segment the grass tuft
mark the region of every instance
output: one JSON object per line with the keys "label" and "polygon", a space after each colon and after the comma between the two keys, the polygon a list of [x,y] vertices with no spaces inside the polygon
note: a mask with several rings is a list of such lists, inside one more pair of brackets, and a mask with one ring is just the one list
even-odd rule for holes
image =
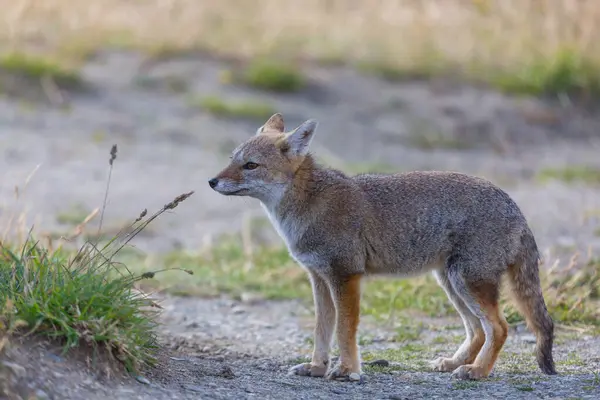
{"label": "grass tuft", "polygon": [[578,183],[582,183],[594,185],[600,184],[600,169],[591,166],[579,165],[569,166],[561,168],[547,168],[540,171],[537,175],[538,180],[544,182],[552,180],[558,180],[569,184]]}
{"label": "grass tuft", "polygon": [[242,82],[247,85],[256,88],[269,91],[283,93],[290,93],[297,92],[305,86],[306,82],[304,76],[294,67],[287,64],[272,61],[260,60],[252,63],[244,70],[241,76]]}
{"label": "grass tuft", "polygon": [[435,70],[435,63],[425,63],[414,68],[403,68],[396,64],[390,61],[383,62],[369,61],[364,61],[356,64],[357,70],[363,74],[372,76],[390,82],[397,82],[415,80],[426,80],[440,73],[440,71]]}
{"label": "grass tuft", "polygon": [[[109,356],[123,363],[129,371],[137,371],[141,366],[155,363],[154,352],[157,347],[157,316],[156,305],[135,287],[139,281],[153,277],[160,271],[152,271],[136,275],[131,273],[127,266],[117,261],[117,257],[127,244],[163,213],[176,207],[194,192],[189,192],[177,197],[151,216],[145,210],[125,229],[114,236],[104,245],[86,241],[75,254],[60,247],[54,250],[42,246],[28,237],[24,244],[17,246],[0,243],[0,326],[3,333],[45,336],[63,343],[65,352],[77,346],[90,347],[95,351],[106,350]],[[109,162],[111,171],[116,155],[116,146],[112,146]],[[80,229],[76,235],[84,232]]]}
{"label": "grass tuft", "polygon": [[220,98],[215,96],[211,96],[198,99],[192,99],[191,103],[203,109],[212,114],[220,117],[239,118],[258,120],[264,120],[268,118],[276,112],[272,106],[268,104],[255,101],[231,102],[227,102]]}
{"label": "grass tuft", "polygon": [[71,225],[75,226],[81,223],[91,212],[91,210],[88,210],[85,205],[81,204],[73,204],[72,206],[56,215],[56,221],[60,224],[67,225]]}
{"label": "grass tuft", "polygon": [[104,348],[109,349],[111,354],[132,370],[143,364],[153,362],[152,352],[156,345],[154,312],[142,310],[147,303],[141,294],[132,290],[136,278],[132,276],[121,276],[113,278],[113,266],[99,258],[93,259],[89,253],[72,261],[63,252],[50,252],[39,245],[29,241],[19,249],[2,248],[0,252],[0,296],[1,302],[0,315],[4,324],[12,324],[11,319],[22,321],[29,332],[64,341],[64,351],[86,343],[97,349]]}
{"label": "grass tuft", "polygon": [[18,52],[14,52],[0,56],[0,70],[24,76],[28,78],[37,79],[50,78],[60,86],[76,86],[81,84],[82,80],[78,71],[63,66],[46,58],[36,56]]}
{"label": "grass tuft", "polygon": [[600,94],[600,69],[582,54],[571,50],[562,49],[552,57],[532,62],[507,74],[502,74],[491,78],[492,84],[506,92],[531,95],[558,94],[595,95]]}

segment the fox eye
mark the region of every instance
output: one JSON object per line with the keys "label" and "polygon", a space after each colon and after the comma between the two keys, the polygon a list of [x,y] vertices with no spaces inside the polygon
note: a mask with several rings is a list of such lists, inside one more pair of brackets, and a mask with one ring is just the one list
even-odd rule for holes
{"label": "fox eye", "polygon": [[249,170],[253,170],[257,168],[258,166],[259,165],[253,162],[247,162],[247,163],[243,165],[243,169]]}

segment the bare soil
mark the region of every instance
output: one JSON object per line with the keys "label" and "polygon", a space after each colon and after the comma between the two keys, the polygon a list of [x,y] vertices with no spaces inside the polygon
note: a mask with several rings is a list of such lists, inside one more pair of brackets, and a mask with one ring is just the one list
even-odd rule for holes
{"label": "bare soil", "polygon": [[[103,204],[109,147],[115,142],[119,149],[113,176],[104,226],[117,226],[137,216],[142,209],[156,210],[179,194],[195,189],[195,195],[159,221],[134,243],[140,250],[151,253],[200,248],[209,238],[240,229],[245,215],[260,215],[258,204],[251,200],[218,196],[205,183],[227,162],[229,151],[255,131],[262,121],[217,118],[194,106],[189,97],[216,95],[226,100],[251,100],[267,102],[283,114],[290,128],[311,117],[321,122],[312,151],[326,163],[347,170],[378,168],[455,170],[485,176],[503,187],[520,204],[550,265],[558,256],[600,249],[600,188],[592,185],[537,181],[536,176],[542,168],[584,164],[600,168],[600,118],[591,110],[546,100],[508,97],[492,91],[445,80],[437,82],[410,81],[392,84],[361,75],[350,69],[306,66],[309,87],[296,94],[274,94],[219,82],[221,70],[230,67],[223,61],[200,56],[150,62],[132,53],[105,52],[88,63],[82,72],[87,89],[65,92],[66,108],[49,101],[41,89],[34,84],[0,98],[0,169],[3,173],[0,183],[1,220],[24,211],[27,225],[35,224],[36,232],[67,233],[73,228],[57,217],[79,208],[90,210]],[[37,398],[69,399],[328,398],[412,399],[417,398],[599,398],[600,337],[568,336],[556,346],[556,358],[562,361],[559,377],[543,377],[532,363],[516,373],[501,359],[494,380],[458,387],[449,375],[407,368],[396,373],[368,372],[362,384],[330,382],[319,379],[286,376],[287,367],[310,353],[312,314],[301,302],[273,302],[239,303],[227,298],[213,299],[165,297],[159,366],[144,373],[143,384],[130,377],[111,376],[77,358],[59,355],[55,346],[16,342],[6,355],[3,372],[23,395],[37,392]],[[364,352],[400,346],[388,338],[384,323],[365,320],[360,331],[377,338],[363,345]],[[512,332],[505,352],[532,352],[527,332]],[[432,347],[429,356],[451,354],[459,344]],[[458,331],[424,333],[428,341],[437,335],[462,334]],[[459,323],[455,321],[428,321],[432,326]],[[14,201],[15,186],[19,186],[20,199]],[[39,166],[25,189],[25,180]],[[569,362],[576,352],[579,362]]]}

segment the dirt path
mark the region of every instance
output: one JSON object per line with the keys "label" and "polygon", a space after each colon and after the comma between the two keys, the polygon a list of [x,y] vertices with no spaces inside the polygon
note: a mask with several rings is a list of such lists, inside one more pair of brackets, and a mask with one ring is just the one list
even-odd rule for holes
{"label": "dirt path", "polygon": [[[256,129],[260,121],[216,119],[191,104],[190,96],[218,95],[227,100],[253,99],[270,103],[284,114],[290,128],[311,117],[321,121],[313,151],[328,163],[350,170],[383,169],[449,169],[483,175],[502,185],[516,199],[530,221],[543,251],[548,251],[600,249],[599,225],[600,189],[591,185],[539,184],[536,175],[542,168],[581,164],[600,166],[600,119],[584,112],[531,100],[513,100],[486,90],[443,83],[384,83],[345,69],[307,68],[311,83],[301,94],[275,95],[219,83],[219,74],[227,65],[207,58],[174,60],[150,65],[134,54],[109,53],[101,55],[83,69],[90,91],[71,94],[66,111],[35,100],[38,96],[0,98],[0,145],[4,153],[0,160],[0,200],[5,203],[0,218],[8,218],[12,210],[23,210],[38,231],[67,232],[69,215],[98,207],[102,202],[110,144],[119,144],[105,225],[116,225],[137,216],[142,209],[156,210],[179,194],[193,189],[197,193],[135,242],[143,251],[162,252],[178,248],[199,248],[208,237],[240,229],[243,214],[259,212],[258,204],[250,200],[224,198],[209,190],[206,181],[226,163],[229,152]],[[371,398],[375,399],[454,398],[599,398],[600,338],[565,338],[556,350],[564,376],[544,378],[533,365],[527,364],[525,376],[515,372],[514,367],[501,361],[496,380],[482,384],[456,384],[448,375],[427,372],[410,364],[397,366],[394,373],[369,372],[363,385],[285,376],[291,361],[310,352],[311,311],[295,302],[262,302],[255,304],[234,304],[227,299],[166,298],[162,341],[166,348],[159,369],[148,373],[149,386],[129,379],[104,381],[47,349],[22,348],[13,355],[15,364],[36,367],[17,374],[32,387],[55,399],[111,398],[134,399],[231,398]],[[388,340],[383,324],[365,321],[361,331],[372,334],[362,350],[368,352],[403,346]],[[450,333],[425,330],[428,358],[453,351],[457,343],[435,344],[433,337]],[[512,334],[506,352],[530,354],[532,346],[526,333]],[[13,203],[14,186],[21,186],[37,164],[41,164],[16,207]],[[185,92],[169,89],[175,79],[188,88]],[[436,327],[449,321],[429,321]]]}
{"label": "dirt path", "polygon": [[[469,399],[475,396],[484,399],[508,398],[515,399],[597,399],[599,395],[600,338],[583,335],[575,340],[571,332],[559,330],[555,356],[561,376],[546,377],[537,370],[534,362],[532,337],[522,329],[512,330],[494,374],[488,382],[458,382],[446,374],[428,372],[426,361],[452,353],[463,338],[459,320],[432,320],[414,344],[394,342],[393,331],[385,330],[385,323],[374,323],[366,318],[361,325],[361,349],[364,356],[406,348],[406,360],[392,365],[377,372],[367,367],[363,383],[332,382],[317,378],[287,376],[287,369],[309,355],[312,319],[309,312],[297,302],[263,302],[255,304],[237,303],[227,299],[200,300],[196,299],[166,298],[163,303],[166,307],[163,343],[167,345],[161,354],[159,366],[147,372],[142,384],[130,378],[115,379],[89,373],[85,363],[61,358],[59,349],[24,347],[13,349],[11,363],[27,367],[20,381],[55,399],[211,399],[347,399],[423,399],[438,398]],[[411,346],[422,346],[413,351]]]}

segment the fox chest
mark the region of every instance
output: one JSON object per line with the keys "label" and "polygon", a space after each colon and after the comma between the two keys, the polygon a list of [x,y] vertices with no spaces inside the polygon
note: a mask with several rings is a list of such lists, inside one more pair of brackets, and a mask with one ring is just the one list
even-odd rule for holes
{"label": "fox chest", "polygon": [[285,243],[291,255],[299,264],[308,269],[316,269],[321,264],[318,257],[313,252],[300,250],[298,244],[306,230],[307,229],[300,224],[293,221],[279,220],[266,206],[262,205],[273,227]]}

